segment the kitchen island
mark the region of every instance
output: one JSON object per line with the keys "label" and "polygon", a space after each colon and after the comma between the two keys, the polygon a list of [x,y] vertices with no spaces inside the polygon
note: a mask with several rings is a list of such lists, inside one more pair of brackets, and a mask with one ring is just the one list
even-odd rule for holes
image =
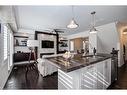
{"label": "kitchen island", "polygon": [[54,64],[58,67],[58,89],[106,89],[111,83],[111,55],[109,54],[98,54],[94,56],[93,55],[89,55],[85,56],[76,55],[72,58],[68,60],[67,60],[63,57],[62,56],[46,58],[46,59]]}

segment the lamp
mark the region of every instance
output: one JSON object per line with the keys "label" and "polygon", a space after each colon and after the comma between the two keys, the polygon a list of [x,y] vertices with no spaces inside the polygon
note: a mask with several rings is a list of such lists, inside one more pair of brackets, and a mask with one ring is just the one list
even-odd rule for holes
{"label": "lamp", "polygon": [[95,13],[97,12],[93,11],[95,12],[91,12],[92,18],[92,28],[90,29],[90,33],[97,33],[97,31],[95,27]]}
{"label": "lamp", "polygon": [[72,18],[70,22],[67,26],[67,28],[73,29],[78,27],[79,26],[74,19],[74,14],[73,5],[72,8]]}
{"label": "lamp", "polygon": [[28,48],[29,47],[30,50],[29,61],[30,64],[30,61],[32,55],[32,51],[34,54],[34,59],[36,63],[36,56],[35,51],[35,47],[38,47],[39,45],[39,41],[37,40],[28,40],[27,43]]}

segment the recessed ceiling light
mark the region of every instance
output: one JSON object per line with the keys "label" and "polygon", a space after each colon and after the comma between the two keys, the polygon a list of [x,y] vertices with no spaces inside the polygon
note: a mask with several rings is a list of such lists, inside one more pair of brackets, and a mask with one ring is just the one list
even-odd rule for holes
{"label": "recessed ceiling light", "polygon": [[127,32],[123,32],[123,34],[127,34]]}
{"label": "recessed ceiling light", "polygon": [[123,32],[123,34],[127,34],[127,29],[124,29]]}

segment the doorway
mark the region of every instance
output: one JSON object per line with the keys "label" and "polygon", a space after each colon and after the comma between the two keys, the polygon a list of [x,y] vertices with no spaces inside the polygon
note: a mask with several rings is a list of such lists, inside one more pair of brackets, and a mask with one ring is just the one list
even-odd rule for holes
{"label": "doorway", "polygon": [[125,28],[122,33],[122,37],[123,47],[123,54],[124,64],[127,59],[127,28]]}
{"label": "doorway", "polygon": [[88,46],[89,45],[85,44],[86,40],[87,42],[89,38],[87,37],[80,37],[78,38],[70,39],[70,43],[69,47],[70,45],[69,49],[71,52],[84,53],[85,50],[87,50]]}

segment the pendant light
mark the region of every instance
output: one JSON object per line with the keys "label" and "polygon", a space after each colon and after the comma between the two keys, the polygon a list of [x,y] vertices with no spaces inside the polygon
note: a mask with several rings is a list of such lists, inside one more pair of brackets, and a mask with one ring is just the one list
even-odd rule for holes
{"label": "pendant light", "polygon": [[79,26],[74,19],[74,14],[73,5],[72,8],[72,18],[70,22],[67,26],[67,28],[73,29],[78,27]]}
{"label": "pendant light", "polygon": [[95,13],[97,12],[93,11],[95,12],[91,12],[92,18],[92,26],[90,30],[90,33],[97,33],[97,31],[95,27]]}

